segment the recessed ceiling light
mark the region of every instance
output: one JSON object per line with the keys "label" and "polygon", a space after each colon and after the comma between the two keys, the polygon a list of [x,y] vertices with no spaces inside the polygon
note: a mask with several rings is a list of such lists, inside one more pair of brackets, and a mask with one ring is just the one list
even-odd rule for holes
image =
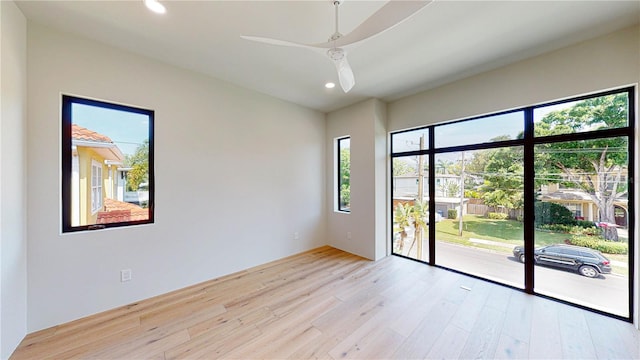
{"label": "recessed ceiling light", "polygon": [[325,84],[325,87],[329,89],[331,89],[335,87],[335,83],[331,82],[329,82]]}
{"label": "recessed ceiling light", "polygon": [[166,13],[166,9],[164,5],[163,5],[157,0],[144,0],[144,3],[148,9],[154,12],[159,14],[163,14]]}

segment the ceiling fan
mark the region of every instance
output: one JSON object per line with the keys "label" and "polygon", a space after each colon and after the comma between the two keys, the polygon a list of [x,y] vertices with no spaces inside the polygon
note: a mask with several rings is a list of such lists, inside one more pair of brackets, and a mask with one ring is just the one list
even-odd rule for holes
{"label": "ceiling fan", "polygon": [[409,17],[434,0],[406,1],[390,1],[368,18],[354,30],[348,34],[344,35],[339,32],[339,7],[343,0],[334,0],[333,4],[335,8],[335,31],[326,42],[313,44],[308,44],[270,38],[253,36],[241,36],[241,38],[273,45],[298,47],[307,48],[313,50],[326,50],[326,54],[333,62],[337,70],[340,84],[345,93],[351,90],[355,84],[355,77],[346,57],[347,54],[343,47],[357,43],[369,38],[391,28]]}

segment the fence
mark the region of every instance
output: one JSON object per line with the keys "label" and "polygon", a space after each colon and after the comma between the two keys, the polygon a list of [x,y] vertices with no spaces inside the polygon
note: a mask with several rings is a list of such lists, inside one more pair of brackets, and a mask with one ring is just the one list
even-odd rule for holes
{"label": "fence", "polygon": [[[467,203],[467,214],[486,216],[490,212],[505,212],[501,209],[497,209],[494,207],[479,203]],[[523,209],[510,209],[508,213],[510,219],[517,219],[523,215]]]}

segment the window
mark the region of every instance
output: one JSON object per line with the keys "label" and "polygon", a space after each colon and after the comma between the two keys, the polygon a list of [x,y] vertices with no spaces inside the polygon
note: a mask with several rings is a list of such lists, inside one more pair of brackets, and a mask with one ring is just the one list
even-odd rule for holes
{"label": "window", "polygon": [[522,135],[524,128],[524,115],[522,111],[517,111],[504,114],[489,116],[480,118],[470,121],[463,121],[445,124],[435,127],[435,146],[439,148],[503,141],[515,139]]}
{"label": "window", "polygon": [[582,218],[581,204],[566,204],[565,207],[571,211],[573,215],[576,219]]}
{"label": "window", "polygon": [[429,138],[429,128],[421,128],[423,129],[418,129],[395,133],[392,139],[392,145],[391,145],[393,153],[414,151],[417,150],[422,150],[427,148],[428,144],[425,140]]}
{"label": "window", "polygon": [[92,160],[91,175],[91,203],[92,215],[102,209],[102,165],[94,160]]}
{"label": "window", "polygon": [[[391,133],[391,246],[393,254],[458,271],[533,293],[554,298],[628,321],[633,318],[633,295],[634,242],[634,189],[632,185],[634,169],[634,136],[635,100],[634,88],[625,88],[483,116]],[[577,248],[565,248],[567,243]]]}
{"label": "window", "polygon": [[346,137],[337,139],[337,166],[338,164],[337,172],[338,176],[337,187],[337,202],[338,206],[336,210],[344,212],[350,212],[350,137]]}
{"label": "window", "polygon": [[[568,134],[610,129],[623,128],[629,126],[629,120],[627,114],[629,106],[629,99],[625,93],[619,93],[595,97],[587,97],[573,101],[568,102],[564,101],[538,107],[534,109],[534,125],[535,129],[534,136],[544,136]],[[605,109],[604,111],[596,116],[592,116],[594,111],[590,110],[598,108]]]}
{"label": "window", "polygon": [[62,95],[62,128],[62,232],[90,230],[139,224],[153,223],[154,195],[153,130],[154,111],[146,109],[71,96]]}

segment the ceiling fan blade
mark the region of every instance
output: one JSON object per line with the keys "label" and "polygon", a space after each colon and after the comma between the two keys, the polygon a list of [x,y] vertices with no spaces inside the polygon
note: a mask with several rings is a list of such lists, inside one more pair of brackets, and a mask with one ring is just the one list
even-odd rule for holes
{"label": "ceiling fan blade", "polygon": [[293,42],[289,41],[270,38],[254,36],[241,35],[240,37],[243,39],[258,42],[274,45],[282,46],[297,47],[313,49],[318,48],[312,45]]}
{"label": "ceiling fan blade", "polygon": [[391,28],[405,20],[434,0],[407,1],[395,0],[391,0],[372,15],[350,33],[341,37],[335,41],[311,45],[317,47],[339,47],[348,45],[359,42],[378,34]]}
{"label": "ceiling fan blade", "polygon": [[345,93],[349,92],[355,84],[355,78],[351,67],[348,62],[345,54],[340,60],[334,60],[335,65],[337,70],[340,84],[342,88]]}
{"label": "ceiling fan blade", "polygon": [[314,44],[308,44],[263,37],[241,35],[241,38],[248,40],[274,45],[306,48],[314,50],[321,49],[328,49],[345,46],[359,42],[385,31],[397,25],[408,18],[421,9],[432,2],[434,0],[391,0],[367,19],[349,34],[341,36],[335,40]]}

